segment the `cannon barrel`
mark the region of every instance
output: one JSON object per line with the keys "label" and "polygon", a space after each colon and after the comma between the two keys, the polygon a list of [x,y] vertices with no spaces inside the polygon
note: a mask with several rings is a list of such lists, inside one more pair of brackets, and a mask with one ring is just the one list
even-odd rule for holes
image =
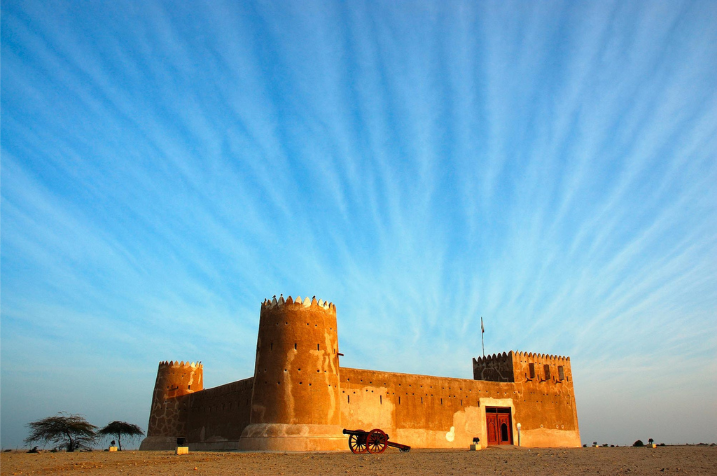
{"label": "cannon barrel", "polygon": [[[362,430],[353,430],[343,429],[343,434],[350,435],[360,436],[364,436],[369,434],[369,432]],[[386,433],[386,437],[387,441],[389,439],[389,435],[387,434]]]}
{"label": "cannon barrel", "polygon": [[368,432],[361,430],[353,430],[343,429],[343,434],[350,435],[355,435],[359,436],[360,435],[364,435],[368,433]]}

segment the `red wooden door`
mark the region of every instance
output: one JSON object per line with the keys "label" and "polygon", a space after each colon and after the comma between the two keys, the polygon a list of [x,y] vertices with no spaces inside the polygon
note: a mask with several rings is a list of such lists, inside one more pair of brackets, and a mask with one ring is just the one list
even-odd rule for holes
{"label": "red wooden door", "polygon": [[510,407],[486,407],[486,424],[488,445],[513,445],[512,435],[511,412]]}
{"label": "red wooden door", "polygon": [[486,413],[487,427],[488,445],[499,444],[498,431],[498,421],[497,414],[493,413]]}

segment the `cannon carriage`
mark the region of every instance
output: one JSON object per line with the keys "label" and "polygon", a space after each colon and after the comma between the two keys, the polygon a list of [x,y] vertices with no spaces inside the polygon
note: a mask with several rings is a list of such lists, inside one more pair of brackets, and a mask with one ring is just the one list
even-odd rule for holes
{"label": "cannon carriage", "polygon": [[407,445],[389,441],[389,435],[380,429],[374,429],[368,432],[361,430],[352,430],[344,429],[343,434],[349,435],[348,445],[353,454],[362,454],[366,453],[373,454],[378,454],[382,453],[390,446],[398,449],[402,452],[406,452],[410,451],[411,447]]}

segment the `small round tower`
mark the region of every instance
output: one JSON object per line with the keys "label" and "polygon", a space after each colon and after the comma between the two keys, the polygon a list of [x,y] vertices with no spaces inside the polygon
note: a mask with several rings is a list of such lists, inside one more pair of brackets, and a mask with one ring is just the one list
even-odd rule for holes
{"label": "small round tower", "polygon": [[203,389],[203,367],[201,363],[165,361],[159,363],[154,389],[146,438],[141,442],[140,450],[171,449],[176,448],[177,438],[186,437],[186,423],[189,404],[188,400],[185,396]]}
{"label": "small round tower", "polygon": [[333,304],[314,298],[281,298],[263,302],[261,306],[250,423],[243,432],[240,441],[240,448],[250,450],[276,450],[299,451],[344,449],[346,442],[340,425],[339,372],[336,308]]}

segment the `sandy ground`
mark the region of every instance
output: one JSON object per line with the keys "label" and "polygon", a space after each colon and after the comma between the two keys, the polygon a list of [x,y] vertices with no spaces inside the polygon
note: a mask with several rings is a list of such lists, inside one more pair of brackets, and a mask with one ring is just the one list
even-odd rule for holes
{"label": "sandy ground", "polygon": [[218,475],[222,474],[259,475],[363,474],[370,475],[412,474],[441,475],[486,474],[628,474],[632,475],[655,474],[717,474],[717,447],[691,446],[668,446],[651,449],[626,447],[607,448],[551,449],[493,448],[477,452],[464,451],[414,450],[409,453],[402,453],[390,448],[383,455],[354,455],[349,453],[238,453],[195,452],[188,455],[177,456],[168,452],[150,452],[128,451],[113,453],[98,451],[86,453],[4,453],[0,455],[0,475],[54,474],[139,475]]}

